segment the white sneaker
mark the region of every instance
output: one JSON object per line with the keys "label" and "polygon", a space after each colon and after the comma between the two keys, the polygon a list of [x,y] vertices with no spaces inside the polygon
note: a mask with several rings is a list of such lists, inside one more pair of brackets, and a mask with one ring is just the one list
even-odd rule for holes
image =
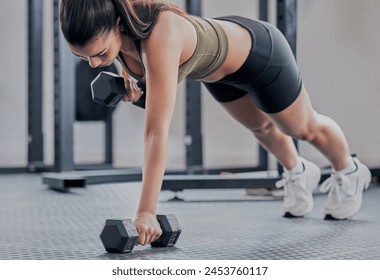
{"label": "white sneaker", "polygon": [[285,217],[300,217],[305,215],[312,211],[314,203],[312,194],[314,189],[318,186],[320,180],[321,174],[320,168],[315,164],[306,160],[301,158],[304,167],[304,171],[300,173],[293,173],[285,171],[282,176],[282,180],[275,183],[277,188],[284,187],[284,194],[283,209]]}
{"label": "white sneaker", "polygon": [[358,213],[362,202],[363,191],[368,188],[371,180],[371,174],[369,169],[356,158],[352,157],[356,166],[356,171],[346,174],[341,174],[338,172],[333,172],[330,178],[323,182],[320,188],[321,192],[329,192],[324,210],[325,219],[346,219],[351,217]]}

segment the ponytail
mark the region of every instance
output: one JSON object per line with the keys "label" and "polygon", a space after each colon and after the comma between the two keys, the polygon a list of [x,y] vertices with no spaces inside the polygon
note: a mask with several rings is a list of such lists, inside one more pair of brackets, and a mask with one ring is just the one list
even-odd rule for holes
{"label": "ponytail", "polygon": [[[116,12],[120,18],[123,32],[128,36],[134,39],[141,39],[145,38],[147,34],[151,33],[152,23],[148,20],[144,21],[144,17],[148,19],[152,17],[151,16],[143,13],[143,7],[148,5],[146,0],[140,1],[135,1],[121,0],[112,0],[115,8]],[[140,5],[136,5],[136,2],[143,2],[138,4]],[[150,14],[149,8],[146,12]]]}
{"label": "ponytail", "polygon": [[151,0],[111,0],[114,4],[117,13],[121,20],[122,27],[124,28],[126,35],[134,39],[138,40],[147,38],[150,34],[155,24],[160,13],[164,11],[171,11],[180,15],[185,16],[186,12],[178,7],[172,4],[163,1]]}

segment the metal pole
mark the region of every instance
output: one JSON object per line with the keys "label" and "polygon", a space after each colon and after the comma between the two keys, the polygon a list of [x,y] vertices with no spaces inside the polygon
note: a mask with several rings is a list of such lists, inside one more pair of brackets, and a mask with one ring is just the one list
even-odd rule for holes
{"label": "metal pole", "polygon": [[[297,40],[297,0],[277,0],[277,26],[284,35],[288,42],[291,48],[295,58],[296,58]],[[278,171],[282,174],[282,167],[278,165]],[[298,148],[298,144],[297,140],[293,140],[296,147]]]}
{"label": "metal pole", "polygon": [[[268,170],[269,166],[268,154],[266,150],[259,144],[259,163],[257,167],[259,169],[264,170]],[[268,21],[268,0],[260,0],[259,3],[259,19],[263,21]]]}
{"label": "metal pole", "polygon": [[268,0],[260,0],[259,3],[259,19],[263,21],[268,21]]}
{"label": "metal pole", "polygon": [[[193,169],[195,171],[198,169],[202,170],[203,162],[203,156],[201,117],[201,85],[199,82],[188,79],[186,81],[186,133],[185,137],[186,153],[186,165],[189,170]],[[201,0],[186,0],[186,8],[189,13],[195,15],[201,16]]]}
{"label": "metal pole", "polygon": [[42,167],[44,155],[43,150],[43,127],[42,118],[43,82],[43,70],[42,72],[43,58],[42,54],[43,48],[43,34],[42,30],[43,22],[43,0],[29,0],[28,3],[28,60],[28,125],[28,169],[31,171],[36,171],[38,167]]}
{"label": "metal pole", "polygon": [[277,26],[287,39],[295,57],[296,57],[297,35],[297,0],[277,0]]}
{"label": "metal pole", "polygon": [[113,115],[112,111],[108,110],[107,113],[105,123],[105,159],[104,163],[112,165],[113,161]]}
{"label": "metal pole", "polygon": [[55,124],[54,129],[55,164],[54,168],[56,172],[71,171],[75,169],[73,157],[73,128],[75,112],[75,63],[74,58],[68,48],[59,28],[58,20],[59,16],[59,1],[55,0],[54,3],[54,102],[54,120]]}

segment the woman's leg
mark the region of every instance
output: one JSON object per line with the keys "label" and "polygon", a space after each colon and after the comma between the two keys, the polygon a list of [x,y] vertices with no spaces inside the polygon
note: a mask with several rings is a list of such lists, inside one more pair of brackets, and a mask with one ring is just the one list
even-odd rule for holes
{"label": "woman's leg", "polygon": [[303,87],[299,96],[287,109],[275,114],[269,114],[270,119],[286,134],[296,139],[307,141],[317,148],[323,155],[327,157],[335,170],[341,170],[347,167],[349,163],[350,157],[347,141],[342,131],[335,121],[325,116],[316,113],[313,109],[305,87]]}
{"label": "woman's leg", "polygon": [[318,184],[320,180],[320,170],[318,166],[299,157],[292,138],[282,132],[274,123],[267,114],[260,110],[250,95],[246,95],[238,99],[230,102],[220,103],[230,114],[236,120],[251,131],[260,143],[264,146],[266,150],[273,154],[280,163],[286,169],[283,180],[279,181],[276,185],[284,187],[285,195],[284,193],[283,210],[286,217],[303,216],[311,211],[313,207],[313,200],[312,193],[314,189]]}
{"label": "woman's leg", "polygon": [[317,114],[312,107],[306,89],[303,87],[300,94],[297,98],[289,107],[278,113],[269,115],[270,119],[286,134],[294,138],[307,141],[312,144],[328,158],[331,163],[334,170],[330,178],[325,181],[321,187],[321,191],[325,192],[329,192],[325,205],[324,212],[326,218],[341,219],[346,219],[355,215],[360,209],[362,201],[362,192],[369,186],[371,179],[371,175],[369,169],[357,159],[350,156],[347,141],[340,127],[331,118]]}
{"label": "woman's leg", "polygon": [[278,129],[267,115],[259,109],[253,99],[248,94],[236,100],[224,103],[220,103],[225,110],[236,120],[245,127],[251,131],[256,138],[268,152],[273,154],[282,166],[289,170],[293,168],[297,164],[298,158],[298,154],[293,141],[292,138],[286,135]]}
{"label": "woman's leg", "polygon": [[276,157],[280,164],[289,170],[296,165],[298,156],[292,138],[309,142],[317,148],[329,160],[336,171],[342,170],[348,166],[350,157],[347,141],[342,131],[335,121],[325,116],[316,113],[312,106],[305,87],[303,87],[299,96],[289,107],[278,113],[272,114],[267,114],[261,111],[257,106],[254,100],[248,95],[227,103],[220,103],[229,113],[236,120],[251,131],[261,144]]}

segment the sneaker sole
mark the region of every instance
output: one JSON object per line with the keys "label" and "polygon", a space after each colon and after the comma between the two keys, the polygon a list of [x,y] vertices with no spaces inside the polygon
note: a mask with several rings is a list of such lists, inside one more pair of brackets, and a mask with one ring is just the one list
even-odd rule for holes
{"label": "sneaker sole", "polygon": [[294,215],[289,212],[285,212],[283,216],[285,218],[291,218],[289,219],[296,218],[300,218],[304,217],[304,215],[300,215],[298,216]]}

